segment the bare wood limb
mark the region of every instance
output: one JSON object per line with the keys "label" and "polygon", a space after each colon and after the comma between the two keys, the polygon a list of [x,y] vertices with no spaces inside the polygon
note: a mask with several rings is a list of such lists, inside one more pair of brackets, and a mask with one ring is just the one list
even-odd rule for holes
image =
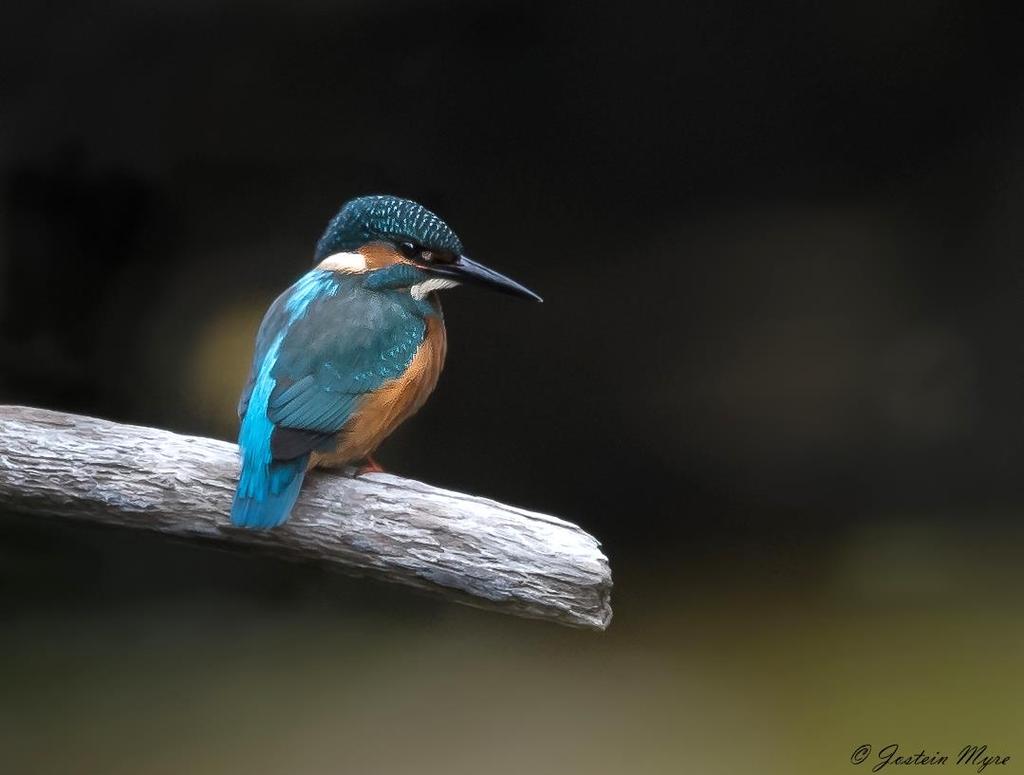
{"label": "bare wood limb", "polygon": [[329,473],[310,473],[289,523],[267,533],[230,527],[227,516],[237,476],[237,447],[230,443],[33,408],[0,405],[0,505],[29,514],[52,515],[111,525],[146,529],[230,548],[255,549],[281,558],[321,562],[351,574],[372,576],[425,590],[464,604],[586,628],[605,629],[611,619],[610,594],[612,583],[608,562],[596,539],[567,521],[390,475],[376,474],[355,478]]}

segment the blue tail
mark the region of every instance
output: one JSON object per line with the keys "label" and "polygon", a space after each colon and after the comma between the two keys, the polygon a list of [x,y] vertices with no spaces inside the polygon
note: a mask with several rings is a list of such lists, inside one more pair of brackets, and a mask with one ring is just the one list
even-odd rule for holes
{"label": "blue tail", "polygon": [[309,457],[305,455],[299,458],[285,461],[273,461],[265,465],[251,465],[244,457],[242,470],[231,511],[231,521],[234,526],[256,529],[270,529],[283,524],[288,518],[298,496],[305,473]]}

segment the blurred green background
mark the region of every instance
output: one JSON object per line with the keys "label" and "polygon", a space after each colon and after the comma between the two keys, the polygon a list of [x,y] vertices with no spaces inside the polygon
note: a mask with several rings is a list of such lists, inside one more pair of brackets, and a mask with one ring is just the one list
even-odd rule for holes
{"label": "blurred green background", "polygon": [[580,632],[450,605],[365,580],[145,536],[0,514],[0,773],[858,773],[849,756],[862,744],[953,755],[970,743],[1012,756],[1007,773],[1024,761],[1024,582],[1022,366],[1024,213],[1024,18],[995,4],[946,1],[629,4],[416,2],[150,2],[22,4],[0,10],[0,399],[231,439],[255,328],[270,299],[308,267],[318,233],[344,199],[382,191],[419,199],[451,222],[474,256],[540,291],[547,303],[531,306],[458,289],[445,297],[450,359],[435,397],[381,452],[389,471],[573,519],[602,539],[615,575],[614,621],[606,634]]}

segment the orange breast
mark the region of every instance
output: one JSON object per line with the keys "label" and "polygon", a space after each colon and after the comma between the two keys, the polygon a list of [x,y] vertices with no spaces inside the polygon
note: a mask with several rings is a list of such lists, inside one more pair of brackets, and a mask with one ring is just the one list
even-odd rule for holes
{"label": "orange breast", "polygon": [[432,316],[428,318],[424,340],[403,375],[389,382],[365,397],[340,435],[336,450],[332,453],[314,455],[309,466],[341,467],[366,458],[405,420],[417,411],[424,403],[436,386],[446,356],[446,335],[442,318]]}

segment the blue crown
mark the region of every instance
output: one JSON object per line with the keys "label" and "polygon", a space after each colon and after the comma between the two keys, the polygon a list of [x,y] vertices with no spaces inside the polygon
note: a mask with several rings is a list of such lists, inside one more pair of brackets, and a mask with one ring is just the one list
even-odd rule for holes
{"label": "blue crown", "polygon": [[410,242],[424,248],[461,255],[465,252],[462,243],[453,231],[440,217],[416,202],[388,195],[374,195],[356,198],[347,202],[329,223],[317,245],[314,259],[316,263],[334,253],[353,251],[372,241]]}

